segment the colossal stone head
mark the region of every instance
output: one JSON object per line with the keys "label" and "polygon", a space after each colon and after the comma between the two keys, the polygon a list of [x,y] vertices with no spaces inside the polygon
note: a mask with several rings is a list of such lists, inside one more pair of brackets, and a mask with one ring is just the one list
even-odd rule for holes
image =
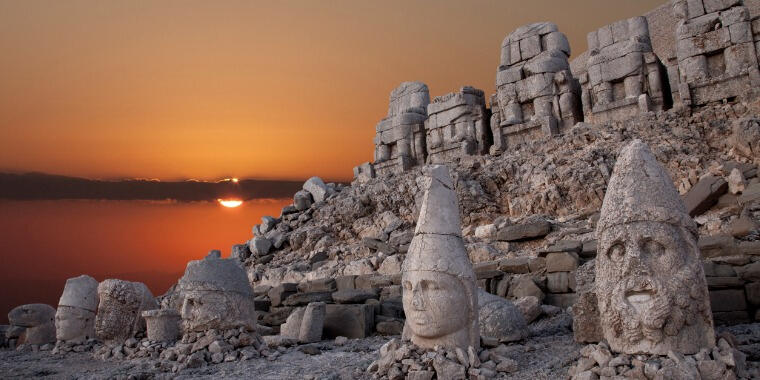
{"label": "colossal stone head", "polygon": [[55,342],[56,336],[54,318],[56,311],[54,308],[46,304],[29,304],[19,306],[11,310],[8,314],[9,325],[26,328],[22,336],[18,343],[34,344],[39,345]]}
{"label": "colossal stone head", "polygon": [[145,330],[145,321],[141,316],[141,311],[159,308],[152,294],[145,284],[137,282],[132,282],[115,279],[106,279],[98,285],[99,304],[95,324],[95,331],[98,338],[104,341],[123,341],[133,336],[136,332]]}
{"label": "colossal stone head", "polygon": [[413,343],[421,347],[432,348],[437,345],[452,348],[479,347],[478,306],[474,272],[463,242],[457,200],[451,177],[446,166],[436,165],[431,168],[421,209],[414,236],[402,269],[403,303],[408,332]]}
{"label": "colossal stone head", "polygon": [[671,350],[685,354],[694,354],[702,348],[714,346],[714,333],[705,277],[702,269],[697,241],[697,230],[669,176],[656,160],[646,145],[639,140],[634,140],[621,151],[606,193],[597,230],[599,248],[596,265],[596,290],[604,336],[614,351],[629,354],[642,353],[664,355]]}
{"label": "colossal stone head", "polygon": [[256,321],[256,316],[254,304],[254,297],[245,271],[232,260],[209,257],[203,260],[190,261],[187,265],[185,273],[178,283],[178,289],[182,298],[181,314],[183,328],[185,332],[215,329],[222,330],[243,327],[251,331],[255,331]]}
{"label": "colossal stone head", "polygon": [[69,342],[82,342],[88,339],[95,337],[95,314],[99,300],[97,291],[98,283],[93,277],[83,275],[78,277],[67,279],[55,316],[56,336],[57,340]]}

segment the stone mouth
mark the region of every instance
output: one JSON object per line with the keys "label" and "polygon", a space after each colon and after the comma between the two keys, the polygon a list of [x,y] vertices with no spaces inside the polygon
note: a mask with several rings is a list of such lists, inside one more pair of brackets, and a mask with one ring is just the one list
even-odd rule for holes
{"label": "stone mouth", "polygon": [[640,311],[650,305],[654,298],[654,292],[651,290],[638,290],[636,291],[630,291],[626,292],[625,297],[626,301],[638,311]]}

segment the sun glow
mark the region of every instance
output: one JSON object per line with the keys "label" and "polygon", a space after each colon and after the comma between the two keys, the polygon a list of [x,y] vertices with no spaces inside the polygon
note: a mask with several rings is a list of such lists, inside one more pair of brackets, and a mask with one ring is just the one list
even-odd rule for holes
{"label": "sun glow", "polygon": [[229,208],[235,208],[241,205],[242,205],[243,201],[242,200],[232,199],[217,199],[218,202],[223,206]]}

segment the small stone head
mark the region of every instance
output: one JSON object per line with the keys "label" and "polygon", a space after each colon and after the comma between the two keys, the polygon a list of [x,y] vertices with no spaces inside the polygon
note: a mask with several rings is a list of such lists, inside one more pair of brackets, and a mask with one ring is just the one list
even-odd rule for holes
{"label": "small stone head", "polygon": [[411,335],[412,342],[422,347],[431,348],[438,345],[454,348],[479,347],[478,320],[478,307],[474,273],[461,237],[461,224],[459,220],[459,212],[451,178],[445,166],[434,166],[431,170],[415,234],[402,268],[403,306],[407,318],[406,327]]}
{"label": "small stone head", "polygon": [[228,259],[208,258],[203,260],[192,261],[188,263],[184,276],[179,280],[178,287],[182,300],[180,312],[182,320],[182,327],[185,332],[196,331],[205,331],[211,329],[227,329],[243,327],[251,331],[255,331],[256,317],[252,291],[244,270],[233,261]]}
{"label": "small stone head", "polygon": [[670,350],[685,353],[693,353],[714,344],[712,321],[705,280],[696,239],[696,229],[668,175],[641,141],[635,140],[621,151],[606,194],[597,230],[599,245],[596,267],[596,288],[604,334],[613,350],[629,354],[646,353],[665,355]]}

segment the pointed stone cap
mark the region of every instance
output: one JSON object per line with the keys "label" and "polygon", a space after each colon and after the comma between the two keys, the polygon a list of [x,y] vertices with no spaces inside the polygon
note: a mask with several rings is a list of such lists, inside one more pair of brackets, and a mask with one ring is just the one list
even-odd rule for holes
{"label": "pointed stone cap", "polygon": [[426,179],[425,193],[414,237],[410,245],[408,253],[403,264],[402,271],[429,271],[445,273],[458,277],[475,279],[474,271],[462,239],[462,234],[456,195],[453,189],[453,182],[447,168],[441,165],[436,165],[429,168],[428,175]]}
{"label": "pointed stone cap", "polygon": [[187,265],[185,273],[178,283],[180,290],[220,291],[223,292],[235,292],[245,295],[252,295],[253,293],[246,274],[244,270],[232,260],[228,259],[222,259],[210,257],[203,260],[190,261]]}
{"label": "pointed stone cap", "polygon": [[435,165],[428,168],[428,174],[425,179],[424,191],[425,191],[419,216],[415,230],[415,234],[425,233],[428,234],[436,234],[462,236],[461,223],[459,212],[457,196],[454,190],[453,181],[446,166],[440,165]]}
{"label": "pointed stone cap", "polygon": [[74,307],[95,312],[97,308],[99,301],[97,290],[98,286],[98,281],[87,275],[80,275],[82,276],[67,279],[62,295],[59,300],[58,306],[63,306]]}
{"label": "pointed stone cap", "polygon": [[687,212],[686,208],[669,175],[657,161],[646,144],[637,139],[633,141],[623,148],[619,155],[605,195],[597,228],[597,234],[615,225],[625,224],[642,221],[662,222],[685,228],[696,236],[697,232],[696,225]]}

